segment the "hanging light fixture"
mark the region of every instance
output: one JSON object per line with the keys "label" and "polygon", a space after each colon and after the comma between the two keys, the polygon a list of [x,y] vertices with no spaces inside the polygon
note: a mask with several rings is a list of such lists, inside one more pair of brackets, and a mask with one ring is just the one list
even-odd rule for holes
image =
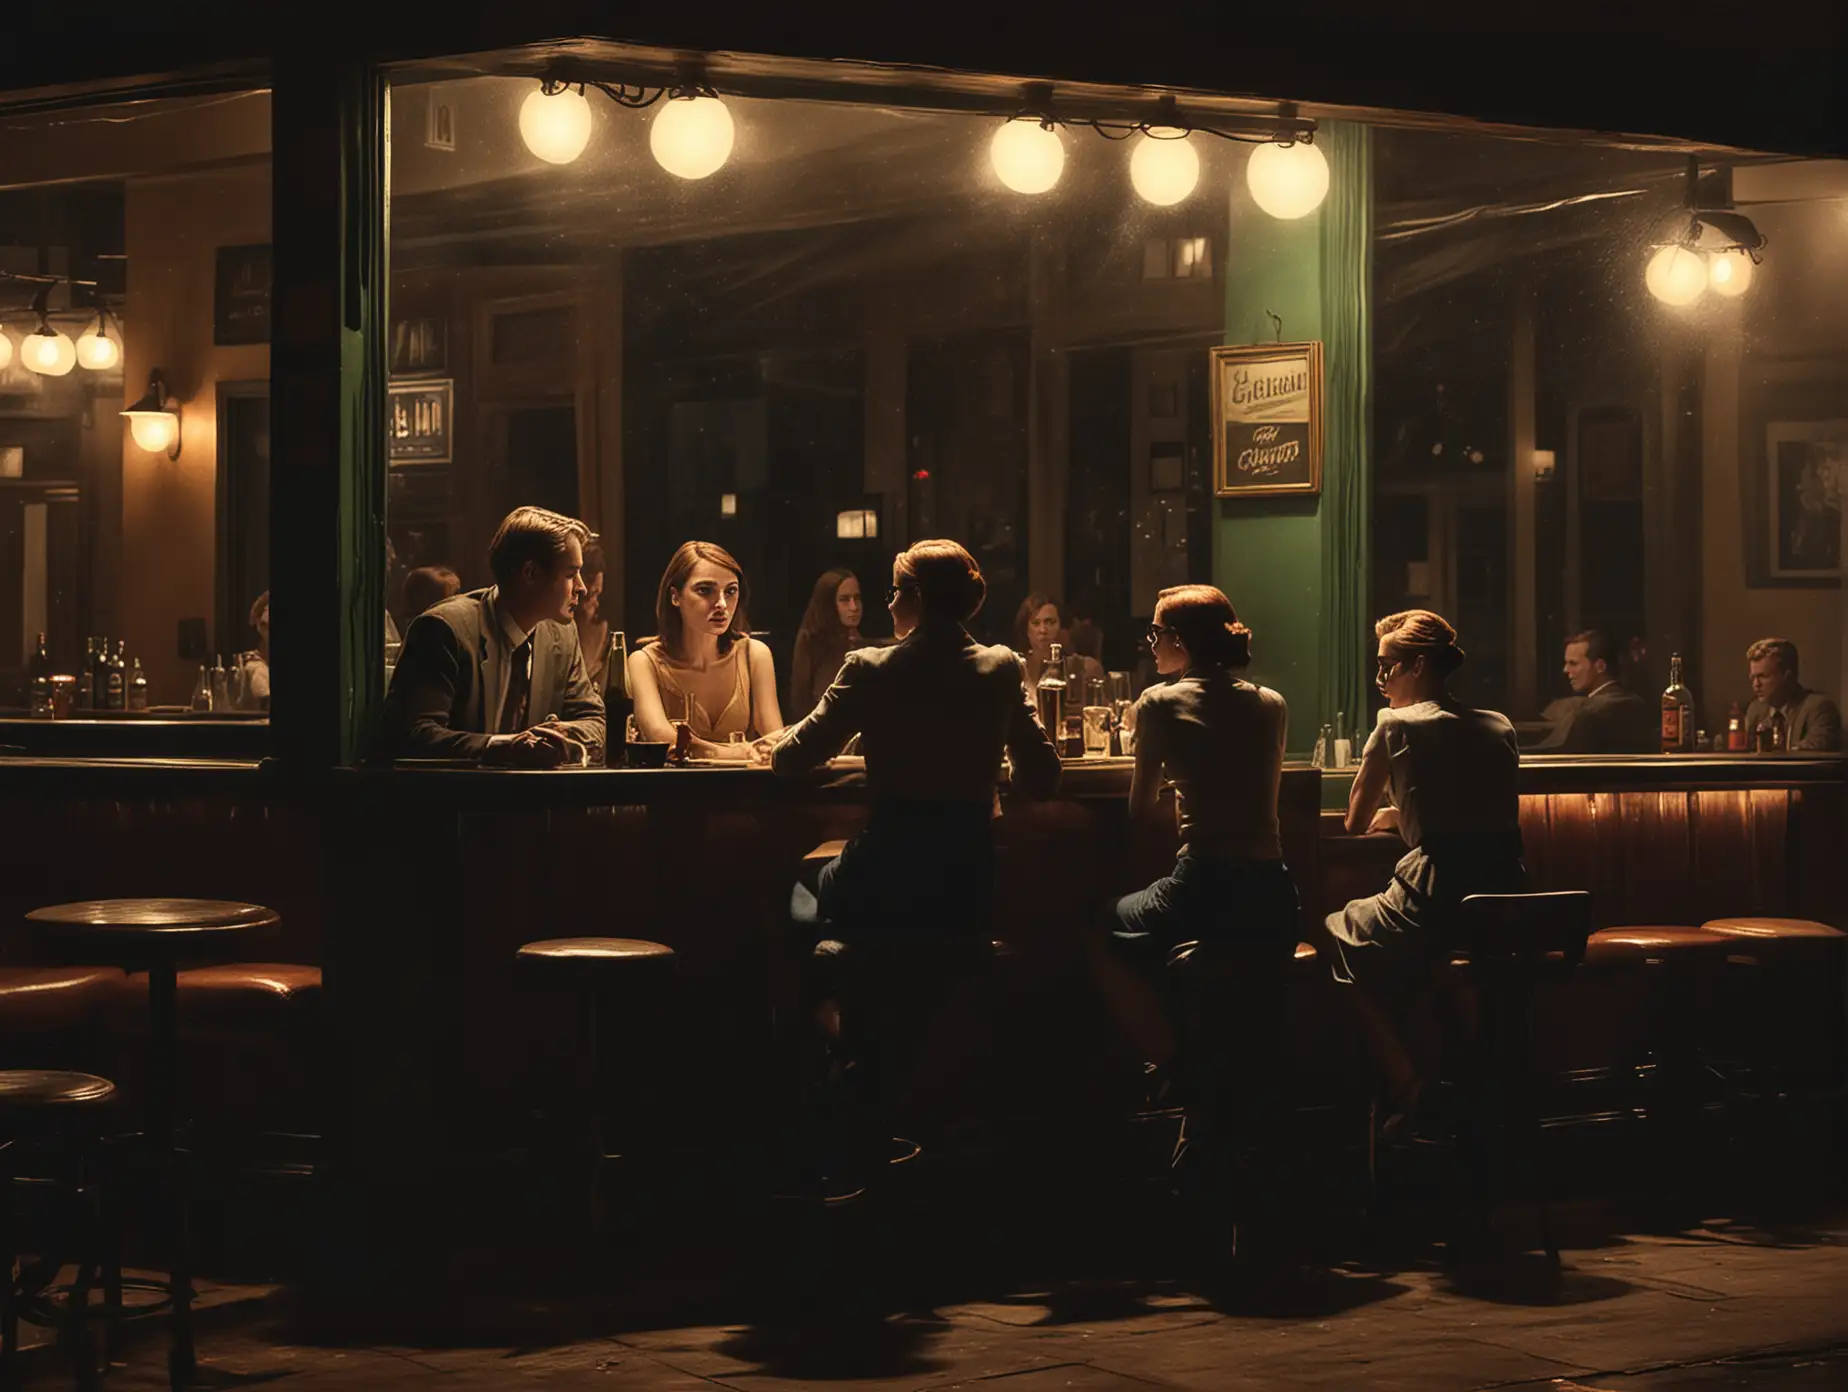
{"label": "hanging light fixture", "polygon": [[735,126],[730,112],[723,101],[712,94],[673,98],[660,108],[650,124],[649,138],[651,153],[664,170],[684,180],[698,180],[712,175],[728,161],[735,138]]}
{"label": "hanging light fixture", "polygon": [[1197,186],[1200,173],[1199,157],[1189,140],[1188,132],[1174,127],[1152,127],[1138,139],[1130,161],[1131,184],[1144,200],[1157,206],[1170,206],[1185,200]]}
{"label": "hanging light fixture", "polygon": [[21,365],[41,375],[57,377],[69,374],[76,361],[75,347],[68,336],[52,326],[48,317],[48,302],[51,285],[46,283],[35,295],[31,306],[39,321],[38,327],[23,337],[20,347]]}
{"label": "hanging light fixture", "polygon": [[1248,188],[1254,200],[1263,211],[1278,219],[1291,220],[1302,218],[1317,208],[1325,198],[1330,185],[1330,173],[1327,161],[1319,148],[1312,143],[1294,140],[1262,144],[1253,149],[1246,170]]}
{"label": "hanging light fixture", "polygon": [[138,447],[151,453],[166,453],[169,459],[177,459],[180,451],[180,429],[179,408],[169,395],[158,369],[150,372],[148,389],[145,395],[119,414],[130,422],[131,433]]}
{"label": "hanging light fixture", "polygon": [[75,351],[77,364],[91,371],[107,371],[116,367],[121,360],[121,350],[115,339],[109,336],[105,310],[99,301],[96,322],[78,338],[75,344]]}
{"label": "hanging light fixture", "polygon": [[520,134],[528,149],[537,157],[549,163],[563,165],[575,161],[584,151],[592,134],[593,119],[590,106],[581,89],[573,89],[563,84],[547,81],[525,98],[518,113]]}
{"label": "hanging light fixture", "polygon": [[1030,117],[1021,117],[1009,121],[996,131],[990,143],[990,160],[996,175],[1007,188],[1018,193],[1035,195],[1050,191],[1060,179],[1065,161],[1065,150],[1061,139],[1051,123]]}
{"label": "hanging light fixture", "polygon": [[1651,294],[1669,306],[1682,307],[1695,303],[1709,287],[1721,297],[1734,298],[1744,294],[1751,286],[1760,253],[1768,241],[1749,218],[1736,210],[1732,201],[1730,168],[1723,167],[1702,177],[1697,157],[1689,157],[1686,200],[1687,220],[1668,242],[1654,249],[1645,267],[1645,283]]}

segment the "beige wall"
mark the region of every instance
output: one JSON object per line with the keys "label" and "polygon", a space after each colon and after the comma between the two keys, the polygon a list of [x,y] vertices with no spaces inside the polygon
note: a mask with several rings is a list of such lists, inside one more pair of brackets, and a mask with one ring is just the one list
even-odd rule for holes
{"label": "beige wall", "polygon": [[[1703,396],[1703,685],[1695,689],[1710,730],[1732,700],[1747,699],[1744,650],[1754,639],[1775,635],[1795,641],[1802,656],[1804,682],[1840,697],[1845,689],[1843,662],[1844,608],[1840,589],[1752,586],[1746,532],[1760,520],[1751,513],[1755,493],[1763,487],[1761,460],[1765,419],[1848,418],[1848,216],[1848,202],[1829,198],[1747,207],[1769,242],[1753,285],[1741,300],[1702,308],[1711,317]],[[1825,161],[1775,167],[1780,181],[1776,188],[1735,185],[1738,197],[1806,197],[1815,179],[1842,169]]]}
{"label": "beige wall", "polygon": [[[269,346],[214,347],[212,340],[216,248],[270,241],[271,175],[266,165],[128,181],[126,199],[127,292],[124,343],[125,392],[131,401],[144,391],[150,369],[158,368],[181,406],[181,455],[176,461],[138,449],[123,422],[121,586],[118,611],[131,656],[139,656],[149,677],[154,703],[185,703],[197,670],[178,657],[177,621],[196,616],[214,627],[217,463],[215,400],[218,382],[269,378]],[[254,634],[212,635],[217,648],[234,649],[254,644]]]}

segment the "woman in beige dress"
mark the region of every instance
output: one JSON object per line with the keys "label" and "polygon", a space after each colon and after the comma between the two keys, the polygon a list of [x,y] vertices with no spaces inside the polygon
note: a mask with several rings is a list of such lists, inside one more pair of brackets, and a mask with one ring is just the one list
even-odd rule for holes
{"label": "woman in beige dress", "polygon": [[744,761],[752,759],[752,741],[784,729],[777,697],[774,664],[769,648],[749,636],[745,614],[746,584],[741,566],[728,552],[713,543],[690,541],[679,547],[664,573],[656,597],[658,640],[638,650],[627,660],[636,724],[644,741],[673,741],[673,721],[684,719],[692,730],[692,757]]}

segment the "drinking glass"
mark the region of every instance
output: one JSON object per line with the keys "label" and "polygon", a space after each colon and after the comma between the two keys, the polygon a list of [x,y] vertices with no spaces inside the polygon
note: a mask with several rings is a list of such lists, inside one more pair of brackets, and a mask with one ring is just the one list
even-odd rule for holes
{"label": "drinking glass", "polygon": [[1115,708],[1119,702],[1126,703],[1131,700],[1131,685],[1129,672],[1114,671],[1107,674],[1107,695],[1109,704]]}
{"label": "drinking glass", "polygon": [[1112,712],[1109,706],[1086,706],[1082,713],[1083,744],[1085,757],[1106,757],[1109,750],[1109,733]]}

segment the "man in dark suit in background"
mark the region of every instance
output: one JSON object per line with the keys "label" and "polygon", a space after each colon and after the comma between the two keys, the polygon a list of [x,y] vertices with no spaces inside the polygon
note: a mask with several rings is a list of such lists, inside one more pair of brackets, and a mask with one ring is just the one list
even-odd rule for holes
{"label": "man in dark suit in background", "polygon": [[1611,754],[1660,753],[1660,711],[1653,704],[1625,687],[1621,677],[1621,661],[1615,643],[1606,632],[1594,629],[1575,634],[1565,642],[1563,672],[1579,700],[1557,727],[1533,749],[1538,753]]}
{"label": "man in dark suit in background", "polygon": [[381,757],[455,757],[541,768],[602,761],[606,735],[603,703],[587,673],[571,611],[586,592],[580,573],[589,532],[582,522],[542,508],[518,508],[503,520],[490,546],[489,559],[496,585],[443,600],[411,621],[385,703],[380,740]]}

